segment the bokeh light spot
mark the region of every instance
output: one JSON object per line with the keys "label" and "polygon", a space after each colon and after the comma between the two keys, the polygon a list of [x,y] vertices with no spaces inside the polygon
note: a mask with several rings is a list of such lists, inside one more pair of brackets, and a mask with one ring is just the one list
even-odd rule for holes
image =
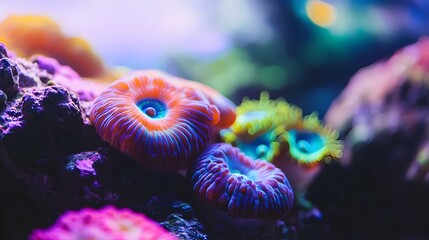
{"label": "bokeh light spot", "polygon": [[313,23],[321,27],[325,27],[325,28],[330,26],[335,22],[337,18],[337,14],[336,10],[333,5],[330,4],[326,2],[317,0],[312,0],[306,3],[306,11],[309,18]]}

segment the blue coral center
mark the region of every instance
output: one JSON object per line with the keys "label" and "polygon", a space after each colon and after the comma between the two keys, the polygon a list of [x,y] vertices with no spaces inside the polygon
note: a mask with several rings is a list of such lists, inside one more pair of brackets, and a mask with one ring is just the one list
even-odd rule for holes
{"label": "blue coral center", "polygon": [[233,174],[239,175],[238,179],[239,178],[243,179],[243,176],[246,177],[251,180],[256,180],[257,178],[257,171],[254,170],[248,167],[241,163],[239,159],[235,159],[234,155],[233,157],[229,157],[226,159],[226,163],[228,166],[229,171]]}
{"label": "blue coral center", "polygon": [[166,104],[161,101],[157,99],[150,98],[146,98],[141,100],[137,103],[137,105],[141,112],[147,116],[148,117],[154,119],[160,119],[165,117],[167,113],[167,108]]}
{"label": "blue coral center", "polygon": [[289,133],[289,141],[292,147],[304,154],[310,154],[315,153],[320,150],[324,147],[325,143],[324,139],[317,133],[305,131],[294,130],[290,130]]}
{"label": "blue coral center", "polygon": [[258,159],[267,160],[269,154],[271,150],[270,145],[272,141],[272,132],[267,132],[253,139],[238,139],[237,144],[241,151],[245,153],[246,155],[251,157],[255,159]]}

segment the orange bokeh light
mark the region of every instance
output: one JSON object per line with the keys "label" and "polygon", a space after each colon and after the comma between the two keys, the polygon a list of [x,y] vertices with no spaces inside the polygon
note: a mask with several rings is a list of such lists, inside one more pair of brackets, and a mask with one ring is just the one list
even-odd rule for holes
{"label": "orange bokeh light", "polygon": [[306,7],[306,11],[309,18],[312,22],[321,27],[328,27],[330,26],[336,21],[337,17],[337,13],[335,8],[330,4],[326,2],[317,0],[312,0],[307,3]]}

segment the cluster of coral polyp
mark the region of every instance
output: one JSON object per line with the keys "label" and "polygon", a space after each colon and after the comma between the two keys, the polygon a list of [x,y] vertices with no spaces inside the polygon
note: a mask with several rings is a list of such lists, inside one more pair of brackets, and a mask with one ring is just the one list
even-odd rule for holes
{"label": "cluster of coral polyp", "polygon": [[[219,122],[219,118],[223,120],[222,126],[232,123],[235,116],[234,106],[222,96],[213,90],[196,84],[186,84],[187,80],[179,79],[157,71],[137,71],[126,76],[110,85],[94,102],[90,115],[99,135],[112,146],[129,155],[146,168],[158,171],[173,172],[190,167],[196,195],[206,203],[226,212],[232,217],[251,219],[277,219],[285,215],[293,205],[293,193],[286,177],[282,171],[270,163],[260,161],[246,156],[237,149],[228,144],[207,146]],[[211,161],[219,155],[223,155],[223,160]],[[219,152],[218,148],[225,150]],[[248,169],[242,171],[238,169]]]}
{"label": "cluster of coral polyp", "polygon": [[237,118],[230,128],[220,131],[221,136],[224,141],[240,148],[244,153],[256,159],[262,159],[273,163],[282,169],[291,180],[292,185],[299,190],[303,190],[317,171],[320,163],[340,158],[342,154],[342,143],[338,138],[336,131],[330,129],[323,125],[315,113],[303,117],[301,109],[288,103],[282,99],[270,100],[268,93],[262,92],[259,100],[252,100],[244,99],[241,105],[237,106]]}
{"label": "cluster of coral polyp", "polygon": [[71,211],[67,212],[60,217],[55,224],[46,230],[38,229],[31,234],[29,240],[71,240],[75,239],[90,240],[104,240],[108,239],[121,240],[173,240],[177,238],[168,232],[157,223],[142,214],[136,213],[128,209],[117,209],[111,206],[107,206],[102,209],[96,210],[87,208],[76,211]]}
{"label": "cluster of coral polyp", "polygon": [[[212,238],[234,238],[251,239],[282,238],[276,233],[284,232],[276,221],[285,217],[295,203],[292,187],[299,179],[288,180],[289,170],[280,163],[287,162],[308,166],[341,156],[341,145],[334,132],[325,128],[315,115],[303,117],[300,109],[281,100],[270,100],[267,93],[262,93],[260,101],[246,100],[238,107],[218,92],[200,83],[180,78],[155,70],[132,71],[106,87],[83,79],[77,72],[53,59],[35,55],[30,61],[17,57],[0,44],[0,131],[2,164],[22,183],[31,190],[33,196],[51,220],[69,209],[115,205],[127,207],[153,218],[174,234],[184,239],[207,239],[203,227],[196,218],[190,205],[184,203],[177,207],[178,201],[168,202],[170,211],[161,215],[155,214],[151,199],[170,194],[183,198],[185,202],[195,202],[207,222],[206,230]],[[142,218],[129,212],[109,208],[97,211],[88,209],[73,213],[67,213],[47,231],[37,231],[32,235],[32,239],[66,239],[71,234],[85,234],[77,236],[87,239],[131,239],[141,233],[146,226]],[[222,232],[214,223],[235,224],[234,220],[246,222],[243,229],[235,225],[232,231]],[[204,209],[210,209],[211,214],[204,214]]]}

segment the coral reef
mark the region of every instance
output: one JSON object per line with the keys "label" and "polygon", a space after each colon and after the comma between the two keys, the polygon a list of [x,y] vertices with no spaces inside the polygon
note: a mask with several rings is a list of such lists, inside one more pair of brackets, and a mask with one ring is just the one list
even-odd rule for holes
{"label": "coral reef", "polygon": [[117,149],[130,155],[146,168],[160,171],[173,172],[188,167],[204,149],[212,135],[214,128],[219,119],[219,111],[217,107],[211,104],[204,98],[199,96],[199,93],[188,88],[181,88],[170,83],[161,76],[148,75],[143,72],[136,72],[116,81],[100,94],[93,104],[90,116],[101,138]]}
{"label": "coral reef", "polygon": [[[86,81],[73,69],[45,56],[33,56],[29,61],[21,58],[9,51],[0,43],[0,175],[2,182],[2,209],[7,219],[1,229],[2,239],[19,239],[27,237],[36,228],[30,239],[66,239],[70,237],[100,239],[160,238],[159,234],[170,239],[424,239],[428,237],[429,165],[429,39],[424,39],[399,51],[389,59],[359,71],[326,115],[327,128],[315,113],[305,116],[300,109],[280,99],[271,100],[265,91],[258,100],[245,99],[238,107],[218,92],[202,84],[173,76],[154,70],[132,72],[107,87]],[[44,28],[34,44],[52,35]],[[53,35],[58,34],[58,28],[53,27]]]}
{"label": "coral reef", "polygon": [[[1,198],[8,200],[10,210],[4,213],[14,213],[13,219],[25,219],[22,224],[2,226],[2,238],[11,239],[23,239],[33,227],[45,228],[65,210],[89,207],[98,208],[108,205],[131,208],[152,217],[180,239],[208,239],[203,226],[195,216],[191,204],[193,200],[191,189],[183,177],[178,174],[166,174],[146,171],[133,159],[109,146],[99,137],[89,118],[89,113],[94,99],[99,93],[100,86],[87,83],[71,68],[59,64],[56,60],[41,56],[34,57],[29,61],[10,55],[3,44],[0,53],[7,64],[1,69],[6,75],[0,79],[4,84],[13,79],[12,84],[2,85],[2,104],[0,123],[0,153],[2,177],[11,183],[15,182],[10,188],[20,192]],[[235,118],[234,105],[207,89],[198,88],[198,85],[188,88],[184,86],[185,80],[174,79],[164,84],[180,89],[186,95],[195,94],[196,104],[199,110],[214,111],[215,115],[202,116],[198,110],[194,116],[199,121],[192,127],[201,126],[201,120],[206,119],[209,126],[198,130],[198,134],[207,133],[206,145],[214,132],[219,113],[217,107],[223,109],[224,124]],[[18,204],[34,206],[36,215],[32,218],[26,217],[28,209]],[[139,105],[150,115],[152,110],[145,101]],[[179,135],[177,145],[189,146],[187,141],[183,141],[183,135]],[[20,196],[21,201],[10,201],[16,194]],[[193,138],[189,141],[200,143],[202,139]],[[188,108],[190,100],[183,101]],[[3,90],[11,94],[9,98]],[[154,110],[160,106],[154,104]],[[20,231],[16,232],[19,225]],[[25,222],[28,226],[24,228]]]}
{"label": "coral reef", "polygon": [[102,209],[96,210],[87,208],[76,211],[70,211],[61,216],[55,224],[46,230],[37,230],[32,233],[29,239],[34,240],[69,239],[83,239],[116,240],[123,239],[153,240],[157,239],[162,240],[177,239],[155,222],[144,215],[136,213],[128,209],[117,209],[111,206],[107,206]]}
{"label": "coral reef", "polygon": [[[0,141],[1,177],[13,185],[1,189],[13,189],[18,192],[1,198],[9,202],[10,208],[6,213],[13,214],[14,222],[5,224],[4,239],[18,239],[27,236],[33,228],[46,228],[65,211],[86,208],[98,209],[108,205],[131,209],[144,214],[155,220],[179,239],[226,239],[230,238],[251,239],[265,239],[270,238],[293,239],[289,225],[278,219],[288,213],[293,201],[292,192],[284,174],[268,162],[245,160],[250,176],[270,179],[255,183],[248,187],[248,193],[239,194],[236,210],[231,210],[234,215],[249,218],[276,219],[250,226],[232,226],[228,223],[206,219],[203,211],[194,213],[195,206],[199,206],[199,201],[192,192],[191,183],[184,176],[186,172],[176,170],[189,167],[216,137],[219,128],[228,127],[235,120],[236,114],[234,104],[214,90],[203,85],[156,71],[136,71],[116,82],[102,92],[102,86],[87,82],[70,67],[61,65],[57,60],[41,56],[34,56],[30,61],[14,56],[1,44],[0,51],[2,58],[0,85]],[[121,137],[145,146],[151,154],[141,158],[128,153],[127,141],[122,140],[117,143],[126,147],[117,149],[103,138],[104,133],[97,128],[111,125],[119,128],[111,120],[103,124],[97,110],[97,104],[110,104],[110,109],[116,113],[131,113],[122,107],[111,108],[119,105],[121,96],[127,99],[124,103],[133,108],[137,116],[146,118],[147,129],[138,131],[138,136],[160,135],[161,131],[146,131],[158,125],[158,130],[164,130],[165,118],[176,117],[168,132],[172,137],[145,139],[123,135],[119,132],[106,133],[110,138]],[[238,210],[240,203],[249,203],[253,187],[257,190],[257,185],[262,195],[254,206],[267,205],[271,210],[250,212],[248,217],[243,216],[248,210]],[[68,233],[54,230],[61,223],[56,223],[51,230],[34,232],[33,238]],[[124,131],[136,130],[128,119],[122,118]],[[164,157],[168,160],[182,158],[184,163],[168,166],[169,162],[161,161]],[[26,217],[31,206],[35,208],[35,217]],[[151,160],[156,165],[148,167],[140,162]],[[124,91],[127,87],[135,98],[127,97]],[[275,193],[276,200],[262,200]],[[88,233],[103,234],[93,228]],[[19,195],[21,201],[9,201]],[[25,224],[14,224],[24,218]],[[143,148],[139,147],[136,152],[141,153]],[[28,204],[27,209],[19,204]],[[110,96],[103,101],[104,94]],[[229,164],[233,159],[226,159]],[[79,227],[77,223],[71,227]]]}

